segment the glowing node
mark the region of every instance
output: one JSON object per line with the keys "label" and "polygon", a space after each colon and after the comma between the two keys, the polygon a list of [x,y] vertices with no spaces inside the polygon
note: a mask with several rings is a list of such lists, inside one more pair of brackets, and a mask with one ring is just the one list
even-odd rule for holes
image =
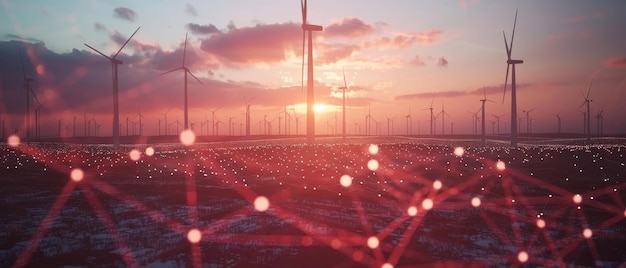
{"label": "glowing node", "polygon": [[195,135],[192,130],[187,129],[187,130],[182,131],[179,136],[180,142],[184,145],[188,146],[192,145],[195,141]]}
{"label": "glowing node", "polygon": [[70,177],[73,181],[78,182],[82,180],[84,176],[84,172],[80,168],[76,168],[72,170],[70,174]]}
{"label": "glowing node", "polygon": [[536,222],[537,227],[542,229],[544,228],[546,224],[544,220],[542,219],[538,219]]}
{"label": "glowing node", "polygon": [[368,161],[367,165],[369,170],[372,171],[376,171],[378,169],[379,165],[378,161],[374,159],[372,159]]}
{"label": "glowing node", "polygon": [[504,170],[505,168],[505,164],[504,162],[499,160],[499,162],[498,160],[496,166],[498,170]]}
{"label": "glowing node", "polygon": [[464,153],[464,148],[462,147],[456,147],[454,150],[454,154],[459,157],[461,157]]}
{"label": "glowing node", "polygon": [[579,194],[577,194],[573,196],[573,199],[574,203],[579,204],[582,202],[582,196]]}
{"label": "glowing node", "polygon": [[438,190],[442,188],[442,182],[438,180],[435,180],[433,183],[433,188],[436,190]]}
{"label": "glowing node", "polygon": [[195,244],[201,241],[202,235],[200,231],[198,229],[194,228],[190,230],[189,231],[187,234],[187,238],[189,242]]}
{"label": "glowing node", "polygon": [[8,137],[7,141],[8,145],[12,147],[16,147],[20,145],[20,140],[19,136],[15,135],[12,135]]}
{"label": "glowing node", "polygon": [[395,267],[391,264],[389,263],[385,263],[380,267],[383,268],[393,268]]}
{"label": "glowing node", "polygon": [[154,155],[155,151],[153,147],[147,147],[145,151],[145,153],[147,156],[151,156]]}
{"label": "glowing node", "polygon": [[424,199],[422,203],[422,207],[426,210],[428,210],[432,209],[433,205],[434,205],[432,199],[428,198],[427,198],[425,199]]}
{"label": "glowing node", "polygon": [[352,178],[348,175],[342,175],[340,179],[340,184],[344,187],[348,187],[350,186],[352,182]]}
{"label": "glowing node", "polygon": [[270,204],[268,199],[264,196],[259,196],[255,199],[254,204],[254,206],[256,210],[261,212],[266,211],[269,207]]}
{"label": "glowing node", "polygon": [[481,204],[481,202],[480,198],[476,197],[473,197],[471,201],[472,206],[475,207],[479,207]]}
{"label": "glowing node", "polygon": [[333,238],[331,242],[331,246],[333,249],[337,249],[341,248],[342,244],[342,243],[339,239],[335,238]]}
{"label": "glowing node", "polygon": [[417,207],[413,206],[410,206],[407,210],[407,212],[409,216],[413,216],[417,215],[418,210]]}
{"label": "glowing node", "polygon": [[583,231],[583,236],[587,239],[591,238],[592,236],[592,230],[588,228],[585,228]]}
{"label": "glowing node", "polygon": [[39,75],[43,75],[45,71],[45,66],[43,64],[39,64],[36,66],[36,70]]}
{"label": "glowing node", "polygon": [[379,152],[379,148],[378,145],[374,144],[371,144],[368,149],[369,153],[373,155],[377,154]]}
{"label": "glowing node", "polygon": [[374,249],[378,247],[379,245],[379,239],[377,237],[373,236],[371,237],[369,237],[367,241],[367,244],[369,248]]}
{"label": "glowing node", "polygon": [[626,211],[625,209],[623,215],[624,213],[624,217],[626,217]]}
{"label": "glowing node", "polygon": [[528,261],[529,257],[528,253],[525,251],[520,251],[517,256],[519,262],[524,263]]}
{"label": "glowing node", "polygon": [[129,156],[132,161],[136,161],[140,160],[141,156],[141,152],[140,151],[136,149],[132,149],[129,154]]}

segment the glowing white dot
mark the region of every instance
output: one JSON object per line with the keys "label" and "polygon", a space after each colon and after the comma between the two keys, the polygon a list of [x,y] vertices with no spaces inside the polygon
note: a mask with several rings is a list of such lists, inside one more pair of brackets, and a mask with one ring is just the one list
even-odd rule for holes
{"label": "glowing white dot", "polygon": [[457,156],[461,157],[464,153],[464,148],[462,147],[456,147],[454,150],[454,154]]}
{"label": "glowing white dot", "polygon": [[393,268],[395,267],[391,264],[389,263],[385,263],[380,267],[383,268]]}
{"label": "glowing white dot", "polygon": [[379,165],[378,161],[374,159],[372,159],[368,161],[367,165],[369,170],[374,171],[376,171],[378,169]]}
{"label": "glowing white dot", "polygon": [[525,251],[520,251],[517,256],[518,260],[522,263],[524,263],[528,261],[529,257],[528,253]]}
{"label": "glowing white dot", "polygon": [[579,204],[582,202],[582,196],[579,194],[577,194],[573,196],[573,199],[574,203]]}
{"label": "glowing white dot", "polygon": [[368,247],[372,249],[377,248],[379,245],[379,239],[377,237],[373,236],[368,238],[367,243]]}
{"label": "glowing white dot", "polygon": [[425,198],[427,199],[424,199],[422,203],[422,207],[426,210],[428,210],[432,209],[433,205],[433,201],[429,198]]}
{"label": "glowing white dot", "polygon": [[583,231],[583,236],[588,239],[592,237],[592,230],[588,228],[585,228]]}
{"label": "glowing white dot", "polygon": [[132,149],[129,153],[129,156],[132,161],[136,161],[140,160],[141,156],[141,152],[136,149]]}
{"label": "glowing white dot", "polygon": [[268,199],[264,196],[259,196],[255,199],[254,204],[254,206],[256,210],[261,212],[266,211],[269,207],[270,204]]}
{"label": "glowing white dot", "polygon": [[379,152],[379,148],[378,145],[374,144],[371,144],[368,149],[369,153],[373,155],[377,154]]}
{"label": "glowing white dot", "polygon": [[344,187],[348,187],[350,186],[352,182],[352,178],[348,175],[342,175],[340,179],[340,184]]}
{"label": "glowing white dot", "polygon": [[12,135],[8,137],[7,141],[8,145],[12,147],[16,147],[20,145],[20,138],[16,135]]}
{"label": "glowing white dot", "polygon": [[151,156],[154,155],[155,151],[153,147],[147,147],[145,151],[145,153],[147,156]]}
{"label": "glowing white dot", "polygon": [[537,227],[542,229],[544,228],[546,223],[545,222],[543,219],[538,219],[536,222]]}
{"label": "glowing white dot", "polygon": [[202,235],[201,233],[198,229],[194,228],[190,230],[189,231],[187,234],[187,238],[189,242],[194,244],[198,243],[202,239]]}
{"label": "glowing white dot", "polygon": [[410,206],[407,210],[407,212],[409,216],[413,216],[417,215],[418,210],[417,207],[413,206]]}
{"label": "glowing white dot", "polygon": [[76,168],[72,170],[70,174],[70,177],[73,181],[78,182],[82,180],[84,176],[84,174],[83,170],[79,168]]}
{"label": "glowing white dot", "polygon": [[442,182],[438,180],[435,180],[433,183],[433,188],[436,190],[438,190],[442,188]]}
{"label": "glowing white dot", "polygon": [[476,197],[473,197],[471,201],[472,206],[475,207],[479,207],[481,204],[481,202],[480,198]]}
{"label": "glowing white dot", "polygon": [[499,160],[499,162],[498,160],[496,166],[498,170],[504,170],[505,168],[505,164],[504,162]]}
{"label": "glowing white dot", "polygon": [[180,142],[184,145],[188,146],[192,145],[195,141],[195,135],[192,130],[187,129],[187,130],[182,131],[179,136]]}
{"label": "glowing white dot", "polygon": [[624,217],[626,217],[626,211],[625,209],[623,215],[624,213]]}

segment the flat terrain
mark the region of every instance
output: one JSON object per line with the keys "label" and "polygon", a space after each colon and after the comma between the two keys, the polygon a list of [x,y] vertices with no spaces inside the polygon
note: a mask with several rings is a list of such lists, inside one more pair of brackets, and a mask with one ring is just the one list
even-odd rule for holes
{"label": "flat terrain", "polygon": [[494,266],[536,265],[617,266],[626,264],[626,142],[621,138],[594,139],[591,143],[577,137],[538,137],[524,137],[518,149],[509,149],[503,139],[490,139],[485,147],[470,137],[444,138],[359,137],[350,139],[320,138],[316,145],[305,145],[302,138],[243,141],[202,141],[191,146],[146,142],[140,145],[125,145],[117,152],[107,145],[45,142],[15,147],[0,144],[0,266],[77,266],[100,267],[120,266],[165,267],[191,266],[242,267],[337,267]]}

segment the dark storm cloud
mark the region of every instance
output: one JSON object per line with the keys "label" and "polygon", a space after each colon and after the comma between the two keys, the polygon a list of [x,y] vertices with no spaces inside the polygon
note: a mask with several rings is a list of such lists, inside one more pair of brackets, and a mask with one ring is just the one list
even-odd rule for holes
{"label": "dark storm cloud", "polygon": [[192,34],[201,35],[207,35],[216,33],[220,33],[220,32],[217,28],[217,27],[212,24],[207,25],[203,25],[192,23],[188,23],[185,28],[189,29],[192,33]]}

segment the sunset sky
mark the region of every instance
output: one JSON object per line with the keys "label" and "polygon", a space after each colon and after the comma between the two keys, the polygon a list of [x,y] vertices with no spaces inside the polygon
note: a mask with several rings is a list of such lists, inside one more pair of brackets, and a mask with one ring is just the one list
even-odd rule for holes
{"label": "sunset sky", "polygon": [[[523,117],[520,133],[526,133],[526,118],[522,110],[531,110],[532,132],[556,132],[558,113],[562,118],[562,132],[582,133],[583,117],[579,109],[591,81],[592,134],[597,132],[597,114],[603,110],[603,133],[626,133],[626,33],[626,1],[411,1],[310,0],[307,21],[323,26],[324,30],[314,34],[314,51],[316,103],[326,105],[317,114],[317,134],[324,134],[339,108],[344,69],[348,86],[348,133],[353,134],[357,122],[363,134],[367,110],[380,124],[380,134],[387,135],[387,117],[394,118],[392,134],[406,134],[406,116],[411,109],[412,134],[428,134],[431,101],[437,114],[445,104],[445,132],[450,134],[452,122],[455,134],[473,133],[472,113],[479,110],[484,89],[491,102],[487,102],[487,133],[491,134],[494,115],[500,115],[500,133],[510,121],[510,86],[502,103],[507,58],[502,34],[503,29],[510,40],[516,8],[519,12],[512,58],[525,60],[517,67],[518,116]],[[145,134],[156,136],[160,119],[162,134],[166,111],[168,124],[183,119],[183,73],[176,72],[161,76],[159,74],[181,66],[184,38],[188,34],[186,65],[204,84],[189,79],[190,120],[198,131],[213,111],[221,122],[232,120],[237,136],[244,120],[245,100],[251,100],[252,134],[258,134],[260,121],[276,119],[281,110],[293,108],[300,118],[299,134],[304,134],[306,94],[301,88],[302,41],[300,1],[20,1],[0,0],[0,116],[9,132],[23,129],[25,102],[19,51],[23,53],[27,77],[35,78],[33,89],[42,105],[42,136],[58,136],[57,120],[62,119],[63,135],[71,135],[73,116],[77,117],[77,135],[83,136],[84,115],[101,125],[100,135],[111,135],[112,109],[111,63],[84,45],[88,44],[108,55],[113,55],[137,27],[142,27],[118,57],[124,64],[119,67],[121,132],[126,134],[125,117],[138,122],[137,113],[142,112]],[[291,134],[295,134],[295,119],[291,110]],[[228,135],[227,126],[220,125],[220,135]],[[278,134],[277,119],[273,123],[273,134]],[[441,134],[441,121],[439,117],[436,131]],[[36,101],[32,101],[31,112],[37,107]]]}

